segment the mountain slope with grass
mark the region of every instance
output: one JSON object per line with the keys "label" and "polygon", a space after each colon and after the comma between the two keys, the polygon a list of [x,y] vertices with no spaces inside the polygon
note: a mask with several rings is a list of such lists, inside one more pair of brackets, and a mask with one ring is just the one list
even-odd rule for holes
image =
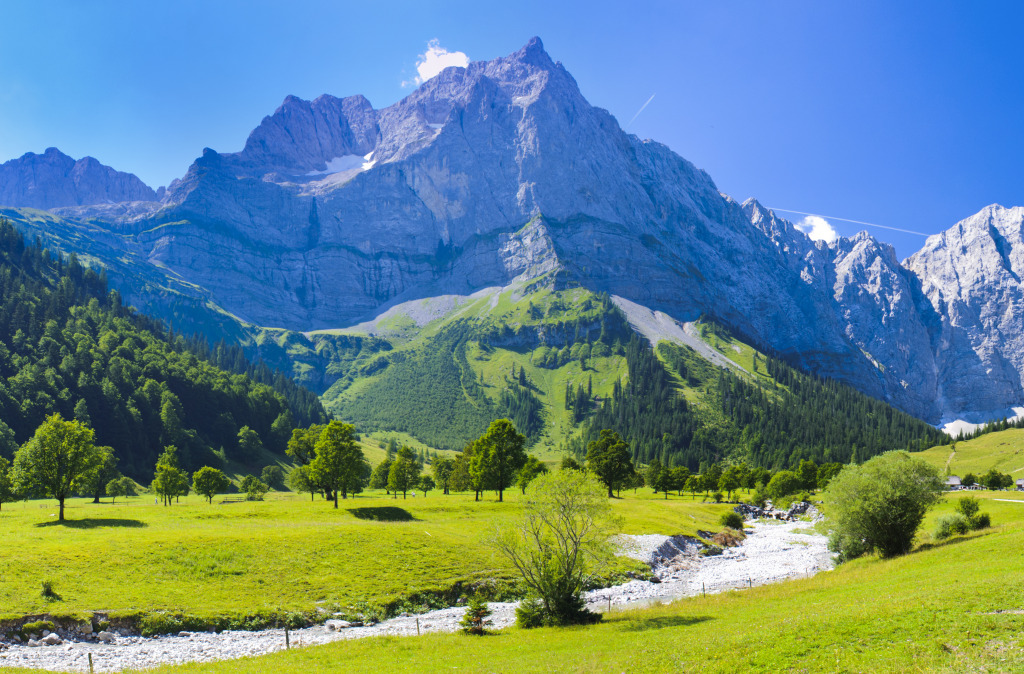
{"label": "mountain slope with grass", "polygon": [[208,347],[169,333],[159,322],[124,306],[118,293],[107,289],[107,277],[81,265],[76,258],[55,257],[37,244],[29,244],[7,221],[0,219],[0,454],[9,457],[18,445],[28,439],[46,416],[54,413],[86,422],[96,430],[96,443],[113,447],[123,473],[147,483],[157,457],[166,445],[177,445],[183,467],[191,470],[203,465],[256,464],[265,460],[263,454],[247,455],[238,447],[237,434],[243,425],[257,431],[267,451],[281,453],[294,425],[327,420],[319,400],[290,382],[239,358],[229,364],[241,373],[234,374],[213,364]]}

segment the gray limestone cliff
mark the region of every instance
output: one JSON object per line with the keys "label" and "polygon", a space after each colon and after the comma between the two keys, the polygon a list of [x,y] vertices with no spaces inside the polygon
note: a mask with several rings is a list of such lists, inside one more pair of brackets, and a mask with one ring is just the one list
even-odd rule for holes
{"label": "gray limestone cliff", "polygon": [[156,193],[133,174],[120,172],[102,164],[90,156],[76,160],[53,148],[49,148],[42,154],[29,153],[0,165],[0,206],[27,207],[46,209],[141,201],[157,201]]}

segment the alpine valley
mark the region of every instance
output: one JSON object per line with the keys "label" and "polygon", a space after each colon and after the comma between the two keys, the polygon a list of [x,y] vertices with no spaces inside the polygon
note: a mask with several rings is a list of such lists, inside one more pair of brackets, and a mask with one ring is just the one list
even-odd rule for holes
{"label": "alpine valley", "polygon": [[741,203],[719,192],[711,177],[663,145],[627,134],[608,112],[588,104],[571,75],[534,39],[510,56],[447,69],[392,106],[377,110],[365,97],[288,98],[251,133],[242,151],[222,154],[206,148],[182,178],[157,191],[88,157],[77,162],[53,148],[0,165],[0,214],[29,238],[104,273],[127,303],[187,335],[241,349],[317,393],[327,411],[367,432],[401,433],[437,449],[459,449],[498,416],[509,416],[541,452],[580,448],[599,428],[618,427],[643,463],[656,458],[696,465],[737,452],[760,465],[790,465],[802,458],[844,462],[898,447],[921,449],[945,441],[935,427],[958,419],[976,422],[1008,416],[1024,401],[1024,209],[992,205],[933,238],[902,264],[891,247],[864,233],[830,243],[813,240],[753,199]]}

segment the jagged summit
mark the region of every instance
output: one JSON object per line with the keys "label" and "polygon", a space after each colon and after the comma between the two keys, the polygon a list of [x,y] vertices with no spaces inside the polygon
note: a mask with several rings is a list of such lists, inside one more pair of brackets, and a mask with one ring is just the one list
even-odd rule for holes
{"label": "jagged summit", "polygon": [[[821,376],[834,377],[925,419],[1004,409],[1024,402],[1024,297],[1019,276],[1024,272],[1024,210],[992,206],[927,241],[923,250],[899,264],[891,247],[864,233],[827,244],[813,240],[754,199],[738,203],[719,192],[711,177],[660,143],[629,136],[608,112],[589,104],[566,69],[547,54],[537,38],[510,55],[446,69],[388,108],[375,109],[364,96],[321,96],[309,102],[291,95],[253,131],[240,151],[220,154],[206,148],[183,178],[171,184],[161,205],[90,207],[88,225],[66,222],[68,245],[123,270],[126,259],[146,271],[126,284],[128,300],[177,320],[176,292],[251,324],[304,330],[352,326],[400,303],[546,279],[610,294],[683,322],[705,315]],[[43,164],[67,163],[54,151]]]}
{"label": "jagged summit", "polygon": [[28,153],[0,165],[0,206],[30,207],[42,209],[135,201],[156,201],[157,194],[133,174],[119,172],[88,156],[77,161],[54,147],[49,147],[42,154]]}

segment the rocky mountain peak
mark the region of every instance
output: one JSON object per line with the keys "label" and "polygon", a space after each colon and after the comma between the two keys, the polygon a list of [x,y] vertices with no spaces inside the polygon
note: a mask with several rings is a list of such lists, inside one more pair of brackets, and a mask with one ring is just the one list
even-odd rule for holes
{"label": "rocky mountain peak", "polygon": [[91,156],[76,160],[51,146],[41,154],[29,153],[0,165],[0,205],[46,209],[138,201],[156,201],[156,193],[133,174],[120,172],[102,164]]}

